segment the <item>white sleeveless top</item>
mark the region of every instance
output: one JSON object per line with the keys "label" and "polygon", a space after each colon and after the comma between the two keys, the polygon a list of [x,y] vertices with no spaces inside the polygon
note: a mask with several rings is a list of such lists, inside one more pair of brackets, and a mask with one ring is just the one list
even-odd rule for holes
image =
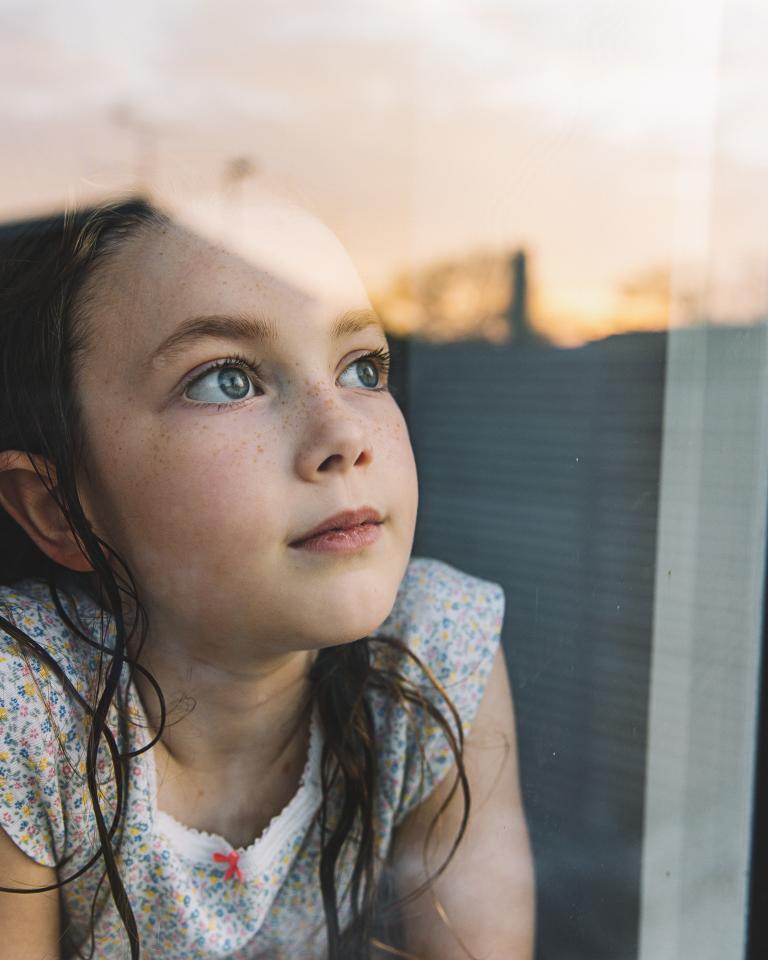
{"label": "white sleeveless top", "polygon": [[[324,957],[325,925],[319,881],[320,836],[315,816],[322,796],[319,776],[322,730],[313,716],[308,755],[300,786],[289,803],[248,847],[235,851],[223,837],[192,830],[158,809],[153,751],[129,760],[125,824],[116,860],[140,931],[142,957],[180,960]],[[73,874],[99,847],[85,777],[85,713],[53,671],[0,629],[0,826],[24,853],[40,864],[59,867],[59,879]],[[438,561],[414,557],[410,562],[388,619],[370,636],[396,636],[427,664],[448,692],[467,732],[482,696],[499,642],[504,605],[503,589]],[[377,854],[383,861],[389,854],[395,828],[452,768],[452,756],[442,733],[424,714],[409,713],[373,690],[368,694],[375,721],[379,750],[379,795],[377,799]],[[0,589],[0,613],[51,654],[78,691],[86,697],[98,669],[98,653],[64,626],[43,583],[28,581]],[[102,874],[99,863],[61,891],[71,942],[88,952],[91,904]],[[94,958],[105,960],[130,956],[126,936],[104,881],[96,915]],[[138,750],[147,740],[143,708],[134,685],[127,688],[127,740],[120,737],[116,707],[108,720],[121,749]],[[103,614],[84,596],[76,598],[79,622],[100,642]],[[99,772],[106,797],[114,802],[114,788],[104,750]],[[424,676],[408,660],[400,669],[430,695]],[[348,848],[339,871],[348,877],[355,852]],[[371,643],[372,657],[391,656],[383,645]],[[339,908],[343,923],[350,913],[343,898]]]}

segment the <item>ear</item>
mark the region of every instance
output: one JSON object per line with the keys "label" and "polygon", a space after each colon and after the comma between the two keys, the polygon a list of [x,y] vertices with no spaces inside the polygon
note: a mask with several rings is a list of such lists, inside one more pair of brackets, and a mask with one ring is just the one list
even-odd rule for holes
{"label": "ear", "polygon": [[[41,552],[60,565],[75,571],[88,571],[93,568],[82,551],[63,513],[36,470],[33,460],[28,453],[17,451],[3,451],[0,455],[0,505],[24,530]],[[37,460],[41,473],[46,474],[46,462]]]}

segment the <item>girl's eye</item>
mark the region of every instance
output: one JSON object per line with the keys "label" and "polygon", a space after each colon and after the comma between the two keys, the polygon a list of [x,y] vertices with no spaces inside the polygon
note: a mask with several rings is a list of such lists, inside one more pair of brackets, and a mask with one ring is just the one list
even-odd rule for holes
{"label": "girl's eye", "polygon": [[[257,389],[255,385],[256,373],[251,371],[251,365],[235,357],[223,360],[189,382],[183,392],[185,398],[200,403],[214,404],[223,407],[255,397]],[[355,359],[338,378],[342,386],[361,386],[372,391],[386,391],[391,354],[384,348],[380,348]],[[346,380],[351,372],[356,374],[356,381]]]}
{"label": "girl's eye", "polygon": [[217,404],[230,404],[255,396],[255,388],[251,378],[246,370],[242,366],[227,362],[220,366],[209,370],[191,382],[184,390],[184,397],[199,402]]}
{"label": "girl's eye", "polygon": [[[388,351],[383,348],[379,349],[358,358],[350,364],[341,376],[339,382],[351,371],[356,370],[358,379],[362,386],[374,390],[385,390],[390,363],[390,356]],[[355,383],[349,385],[355,386]]]}

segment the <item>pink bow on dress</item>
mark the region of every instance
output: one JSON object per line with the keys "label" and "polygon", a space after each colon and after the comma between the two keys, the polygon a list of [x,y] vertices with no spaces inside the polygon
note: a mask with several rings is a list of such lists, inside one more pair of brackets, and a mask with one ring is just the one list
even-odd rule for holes
{"label": "pink bow on dress", "polygon": [[240,853],[234,850],[227,854],[217,852],[213,854],[214,861],[221,863],[228,863],[229,865],[224,877],[225,881],[230,880],[235,876],[242,882],[243,876],[238,864]]}

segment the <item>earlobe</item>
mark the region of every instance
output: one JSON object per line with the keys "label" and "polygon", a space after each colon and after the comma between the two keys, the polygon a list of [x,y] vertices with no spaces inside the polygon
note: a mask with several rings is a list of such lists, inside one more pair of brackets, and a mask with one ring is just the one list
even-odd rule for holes
{"label": "earlobe", "polygon": [[[40,551],[60,565],[75,571],[89,571],[93,567],[84,555],[62,511],[39,474],[30,455],[20,451],[3,451],[0,455],[0,505],[24,530]],[[44,460],[37,464],[42,474],[46,474],[46,464]]]}

